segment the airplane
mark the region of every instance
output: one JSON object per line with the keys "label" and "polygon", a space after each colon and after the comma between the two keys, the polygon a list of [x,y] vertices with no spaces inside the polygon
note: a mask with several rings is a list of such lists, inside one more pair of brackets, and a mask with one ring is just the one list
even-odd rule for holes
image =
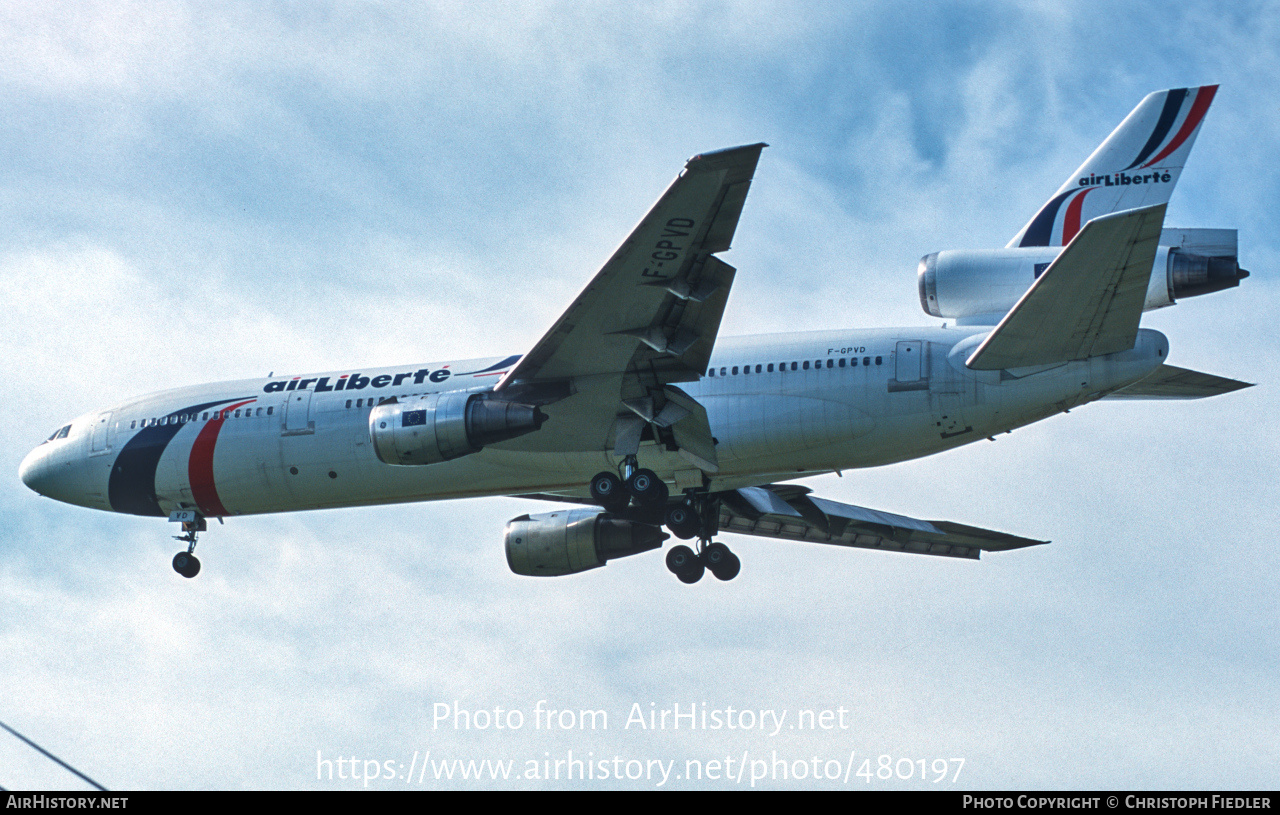
{"label": "airplane", "polygon": [[1002,249],[942,251],[922,257],[917,270],[919,302],[942,326],[836,330],[717,338],[736,269],[716,255],[729,249],[764,143],[696,155],[565,312],[526,354],[276,376],[166,390],[83,415],[55,431],[23,459],[19,477],[35,492],[70,504],[179,522],[187,548],[174,556],[173,570],[190,579],[200,571],[195,545],[209,518],[496,495],[555,502],[551,511],[514,517],[503,533],[508,565],[519,575],[556,576],[582,572],[680,540],[665,554],[666,566],[683,583],[736,577],[742,562],[716,535],[726,533],[967,559],[1048,542],[947,521],[917,519],[819,498],[793,479],[915,459],[995,436],[1099,399],[1203,398],[1249,387],[1247,383],[1169,365],[1167,338],[1139,325],[1142,312],[1238,285],[1249,273],[1239,267],[1236,230],[1164,228],[1165,209],[1218,86],[1164,90],[1148,95]]}

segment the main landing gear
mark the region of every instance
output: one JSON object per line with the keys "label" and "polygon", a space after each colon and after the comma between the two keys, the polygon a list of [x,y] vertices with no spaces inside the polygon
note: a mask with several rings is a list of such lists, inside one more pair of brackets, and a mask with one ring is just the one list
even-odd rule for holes
{"label": "main landing gear", "polygon": [[176,554],[173,559],[172,564],[175,571],[182,576],[189,579],[194,577],[199,573],[201,565],[193,553],[197,542],[197,534],[207,530],[207,523],[204,517],[191,512],[188,518],[180,518],[185,535],[179,536],[173,536],[175,540],[189,544],[187,550]]}
{"label": "main landing gear", "polygon": [[697,539],[697,551],[685,545],[678,545],[669,550],[666,560],[667,568],[685,584],[692,584],[701,579],[705,571],[710,571],[718,580],[727,581],[737,576],[741,568],[741,561],[724,544],[712,541],[718,527],[718,507],[714,499],[704,492],[688,490],[684,502],[667,506],[664,522],[673,535],[683,540]]}
{"label": "main landing gear", "polygon": [[700,552],[696,553],[687,545],[677,545],[668,552],[666,559],[667,568],[683,583],[690,584],[697,582],[703,577],[705,571],[710,571],[718,580],[727,581],[737,576],[741,568],[740,560],[723,543],[699,541]]}
{"label": "main landing gear", "polygon": [[638,468],[634,456],[629,456],[623,461],[619,475],[606,471],[595,475],[590,484],[590,493],[593,500],[607,511],[639,522],[665,526],[674,536],[683,540],[697,539],[696,550],[687,545],[677,545],[668,552],[666,562],[668,569],[686,584],[697,583],[708,570],[720,581],[731,580],[739,574],[742,562],[725,545],[712,540],[718,529],[718,503],[704,490],[686,489],[684,499],[669,504],[669,492],[664,482],[650,470]]}
{"label": "main landing gear", "polygon": [[637,468],[624,462],[623,469],[625,479],[606,471],[598,474],[591,480],[590,491],[593,500],[610,512],[620,512],[626,509],[633,500],[638,508],[651,510],[662,506],[668,498],[668,489],[663,481],[651,470]]}

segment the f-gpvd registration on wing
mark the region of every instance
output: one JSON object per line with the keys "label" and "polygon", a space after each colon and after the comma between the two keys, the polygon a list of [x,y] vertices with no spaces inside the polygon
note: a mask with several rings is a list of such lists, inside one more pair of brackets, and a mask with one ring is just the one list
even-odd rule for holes
{"label": "f-gpvd registration on wing", "polygon": [[743,565],[722,539],[742,535],[970,560],[1047,541],[956,522],[915,518],[825,499],[794,479],[915,459],[995,436],[1100,399],[1194,399],[1230,393],[1248,383],[1174,366],[1167,337],[1140,324],[1144,312],[1238,286],[1242,278],[1235,229],[1166,227],[1167,206],[1218,88],[1207,86],[1159,91],[1146,97],[1002,248],[934,251],[917,264],[917,289],[922,308],[942,325],[718,337],[736,269],[725,261],[765,144],[754,144],[695,156],[556,322],[523,352],[483,359],[414,363],[392,368],[300,373],[184,387],[118,402],[63,424],[24,458],[19,476],[35,492],[64,502],[111,512],[166,518],[183,526],[172,568],[187,578],[199,573],[195,542],[213,517],[513,494],[544,505],[507,523],[504,539],[508,564],[520,576],[567,576],[666,546],[665,566],[684,583],[734,579]]}

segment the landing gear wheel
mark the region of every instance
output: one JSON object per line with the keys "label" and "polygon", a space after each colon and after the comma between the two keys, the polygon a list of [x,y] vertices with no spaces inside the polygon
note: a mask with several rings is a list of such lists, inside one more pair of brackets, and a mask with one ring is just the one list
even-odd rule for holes
{"label": "landing gear wheel", "polygon": [[702,552],[701,559],[716,578],[722,581],[731,580],[739,574],[741,567],[741,561],[722,543],[709,543]]}
{"label": "landing gear wheel", "polygon": [[679,504],[668,508],[665,513],[664,522],[670,531],[678,538],[688,541],[696,536],[701,526],[701,521],[696,512],[690,506]]}
{"label": "landing gear wheel", "polygon": [[627,490],[641,507],[657,507],[666,501],[669,493],[665,484],[653,471],[646,469],[639,469],[634,472],[627,481]]}
{"label": "landing gear wheel", "polygon": [[616,511],[625,507],[629,499],[628,493],[624,488],[621,479],[613,473],[603,471],[593,477],[590,483],[590,493],[593,501],[608,510]]}
{"label": "landing gear wheel", "polygon": [[676,575],[681,582],[688,584],[697,583],[702,577],[705,570],[704,564],[688,546],[680,545],[671,548],[666,557],[667,568]]}
{"label": "landing gear wheel", "polygon": [[187,552],[179,552],[174,557],[172,563],[174,570],[182,576],[189,579],[194,577],[200,572],[200,562],[194,555]]}

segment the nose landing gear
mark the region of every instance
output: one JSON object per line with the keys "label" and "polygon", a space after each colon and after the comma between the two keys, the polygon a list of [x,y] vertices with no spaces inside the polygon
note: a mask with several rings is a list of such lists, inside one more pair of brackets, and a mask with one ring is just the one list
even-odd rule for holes
{"label": "nose landing gear", "polygon": [[174,557],[172,563],[174,570],[182,576],[186,578],[192,578],[196,576],[200,569],[200,562],[194,555],[189,552],[179,552]]}
{"label": "nose landing gear", "polygon": [[207,523],[204,517],[193,511],[187,510],[173,512],[170,517],[170,521],[181,521],[184,536],[173,536],[175,540],[189,544],[187,550],[176,554],[173,559],[172,566],[177,573],[186,578],[193,578],[199,573],[201,565],[193,553],[197,542],[197,534],[207,530]]}

